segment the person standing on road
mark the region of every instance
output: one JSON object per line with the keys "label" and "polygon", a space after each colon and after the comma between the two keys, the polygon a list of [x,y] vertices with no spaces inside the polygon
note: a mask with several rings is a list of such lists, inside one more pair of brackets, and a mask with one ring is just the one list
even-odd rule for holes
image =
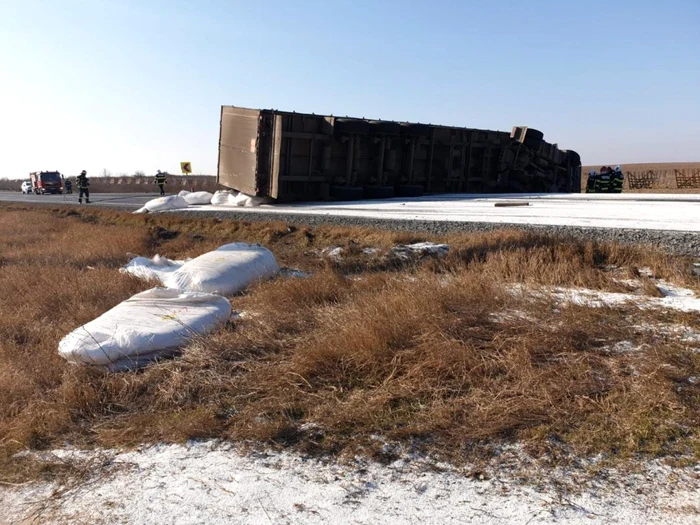
{"label": "person standing on road", "polygon": [[78,187],[79,191],[79,203],[83,204],[82,203],[82,199],[84,194],[86,200],[85,203],[90,203],[89,196],[89,182],[86,171],[82,170],[81,174],[76,178],[76,183]]}
{"label": "person standing on road", "polygon": [[160,191],[160,195],[163,196],[165,195],[164,186],[167,182],[166,177],[166,175],[159,170],[157,170],[157,174],[155,176],[155,181],[154,181],[159,187]]}

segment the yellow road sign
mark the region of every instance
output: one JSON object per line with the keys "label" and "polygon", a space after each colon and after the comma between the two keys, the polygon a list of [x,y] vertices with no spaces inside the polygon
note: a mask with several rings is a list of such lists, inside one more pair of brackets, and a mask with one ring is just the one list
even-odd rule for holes
{"label": "yellow road sign", "polygon": [[189,162],[181,162],[180,164],[182,173],[187,175],[192,173],[191,163]]}

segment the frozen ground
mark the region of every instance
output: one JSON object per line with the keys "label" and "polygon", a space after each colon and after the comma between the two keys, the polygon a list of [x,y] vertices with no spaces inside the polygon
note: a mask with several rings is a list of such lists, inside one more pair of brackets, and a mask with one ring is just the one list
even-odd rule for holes
{"label": "frozen ground", "polygon": [[473,523],[486,524],[589,524],[593,523],[650,524],[700,524],[697,490],[700,486],[700,468],[675,469],[658,463],[645,464],[633,474],[597,467],[597,474],[581,478],[583,470],[595,467],[595,461],[571,470],[557,469],[545,473],[551,482],[528,481],[509,466],[524,463],[519,449],[503,449],[499,469],[461,470],[408,455],[386,467],[356,459],[348,464],[325,463],[286,453],[241,453],[232,446],[210,441],[191,444],[154,446],[131,452],[104,451],[94,452],[56,451],[62,461],[97,459],[94,477],[84,477],[81,483],[60,487],[46,483],[0,488],[1,521],[11,523],[32,518],[41,523],[268,524],[296,523],[313,524],[399,524],[418,523],[441,524]]}

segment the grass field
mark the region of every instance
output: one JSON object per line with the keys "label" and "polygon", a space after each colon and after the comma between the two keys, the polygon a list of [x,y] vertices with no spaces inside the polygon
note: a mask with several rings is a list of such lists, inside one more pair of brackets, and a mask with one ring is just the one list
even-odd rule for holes
{"label": "grass field", "polygon": [[[298,449],[315,454],[364,454],[384,461],[392,458],[384,442],[404,443],[456,461],[487,455],[498,443],[522,443],[534,456],[605,455],[614,458],[660,457],[697,459],[699,455],[700,384],[688,380],[700,376],[700,352],[671,331],[648,329],[659,326],[680,326],[700,331],[698,315],[674,310],[640,309],[628,304],[599,307],[558,302],[546,286],[574,287],[659,297],[656,281],[638,268],[649,267],[655,276],[700,292],[700,282],[687,259],[672,257],[652,247],[625,247],[508,230],[444,237],[336,227],[301,228],[279,223],[257,223],[151,216],[94,210],[7,206],[0,215],[0,479],[11,482],[42,474],[15,452],[71,444],[102,447],[213,437]],[[130,253],[178,258],[196,255],[230,241],[260,242],[272,250],[282,266],[312,273],[309,278],[285,277],[259,284],[230,301],[241,315],[215,334],[192,342],[181,356],[134,373],[111,374],[67,365],[56,353],[61,337],[149,285],[118,272]],[[393,245],[428,240],[450,243],[449,256],[402,258],[392,253]],[[340,260],[323,254],[324,248],[343,247]]]}

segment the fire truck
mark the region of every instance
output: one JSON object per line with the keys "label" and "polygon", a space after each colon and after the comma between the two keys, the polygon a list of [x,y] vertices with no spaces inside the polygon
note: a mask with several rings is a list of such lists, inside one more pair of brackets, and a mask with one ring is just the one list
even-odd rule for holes
{"label": "fire truck", "polygon": [[30,179],[32,191],[36,194],[44,194],[48,193],[53,194],[62,194],[64,189],[63,180],[63,176],[57,171],[43,171],[30,173]]}

